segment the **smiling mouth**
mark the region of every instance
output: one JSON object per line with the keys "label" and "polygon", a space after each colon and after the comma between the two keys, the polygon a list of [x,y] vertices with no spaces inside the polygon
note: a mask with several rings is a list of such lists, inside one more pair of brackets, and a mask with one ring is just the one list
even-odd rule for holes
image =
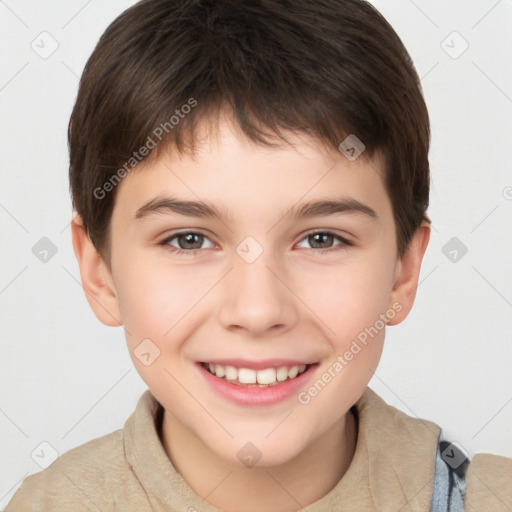
{"label": "smiling mouth", "polygon": [[313,365],[307,364],[288,366],[271,367],[259,370],[252,369],[243,367],[239,368],[229,365],[225,365],[202,362],[201,366],[211,374],[221,379],[236,385],[252,387],[272,387],[289,380],[293,380],[307,371]]}

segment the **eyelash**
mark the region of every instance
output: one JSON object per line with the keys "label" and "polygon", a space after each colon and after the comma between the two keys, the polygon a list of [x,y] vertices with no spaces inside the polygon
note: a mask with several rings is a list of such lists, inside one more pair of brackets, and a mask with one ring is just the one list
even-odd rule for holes
{"label": "eyelash", "polygon": [[[342,243],[329,248],[323,249],[311,248],[310,250],[317,252],[323,255],[330,253],[336,250],[346,249],[354,244],[353,243],[331,231],[325,230],[318,230],[306,234],[300,241],[300,242],[316,234],[322,234],[332,236]],[[182,235],[195,234],[208,238],[206,235],[196,231],[183,231],[172,235],[159,242],[158,245],[167,247],[173,255],[185,255],[191,257],[195,257],[201,249],[189,249],[191,250],[180,249],[169,245],[170,241]]]}

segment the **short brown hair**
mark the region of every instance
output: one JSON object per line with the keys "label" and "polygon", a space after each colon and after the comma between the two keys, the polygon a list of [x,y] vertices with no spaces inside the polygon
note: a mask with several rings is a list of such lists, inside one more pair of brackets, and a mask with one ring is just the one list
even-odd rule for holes
{"label": "short brown hair", "polygon": [[393,207],[398,253],[402,258],[413,235],[423,220],[430,222],[426,214],[429,200],[429,119],[418,76],[409,55],[395,31],[373,6],[363,0],[143,0],[123,12],[104,32],[85,67],[68,127],[70,162],[69,173],[73,207],[82,218],[90,239],[106,262],[110,265],[109,227],[117,190],[113,178],[121,179],[131,168],[126,166],[161,126],[166,128],[148,158],[154,156],[162,146],[173,144],[180,151],[194,149],[198,122],[215,118],[221,108],[229,108],[239,128],[253,141],[272,146],[276,136],[286,142],[282,129],[308,134],[335,148],[351,133],[363,142],[369,157],[377,150],[385,157],[384,182]]}

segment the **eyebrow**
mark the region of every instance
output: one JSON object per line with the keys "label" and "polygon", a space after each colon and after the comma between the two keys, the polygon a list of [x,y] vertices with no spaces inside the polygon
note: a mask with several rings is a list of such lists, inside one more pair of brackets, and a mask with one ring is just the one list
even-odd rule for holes
{"label": "eyebrow", "polygon": [[[136,220],[141,220],[149,216],[170,213],[193,217],[206,218],[215,218],[221,221],[231,221],[234,217],[230,211],[225,208],[221,210],[213,204],[202,201],[198,201],[180,200],[176,198],[159,196],[149,201],[137,210],[135,217]],[[311,201],[300,205],[296,205],[283,213],[279,218],[286,216],[291,216],[298,219],[339,214],[362,214],[377,220],[378,216],[374,209],[353,198],[341,198],[337,199],[332,199]]]}

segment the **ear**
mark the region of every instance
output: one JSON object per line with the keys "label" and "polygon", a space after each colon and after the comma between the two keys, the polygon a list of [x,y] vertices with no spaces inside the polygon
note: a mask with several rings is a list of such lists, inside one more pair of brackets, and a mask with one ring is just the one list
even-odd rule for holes
{"label": "ear", "polygon": [[111,273],[104,261],[92,243],[83,224],[81,217],[75,213],[71,222],[72,238],[73,246],[80,270],[81,280],[86,297],[97,318],[104,324],[110,326],[119,326],[123,324],[114,284]]}
{"label": "ear", "polygon": [[402,306],[400,310],[397,306],[393,307],[396,312],[395,316],[387,321],[387,325],[396,325],[403,321],[407,316],[412,308],[415,299],[421,265],[425,252],[429,242],[431,230],[430,226],[427,222],[423,222],[413,236],[409,245],[404,255],[397,263],[394,282],[389,301],[388,307],[391,308],[393,304]]}

